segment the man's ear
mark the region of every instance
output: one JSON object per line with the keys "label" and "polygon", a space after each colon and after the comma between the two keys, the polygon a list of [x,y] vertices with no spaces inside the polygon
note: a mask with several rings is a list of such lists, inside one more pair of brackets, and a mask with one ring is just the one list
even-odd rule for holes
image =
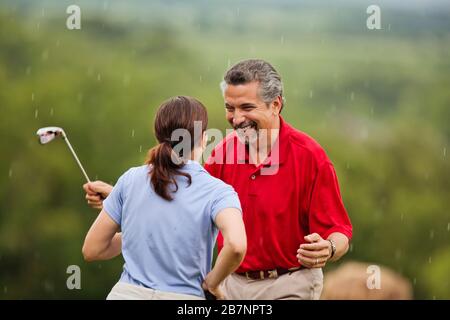
{"label": "man's ear", "polygon": [[276,96],[278,97],[274,100],[273,101],[271,105],[273,113],[276,116],[280,114],[281,113],[282,105],[282,97],[280,96]]}

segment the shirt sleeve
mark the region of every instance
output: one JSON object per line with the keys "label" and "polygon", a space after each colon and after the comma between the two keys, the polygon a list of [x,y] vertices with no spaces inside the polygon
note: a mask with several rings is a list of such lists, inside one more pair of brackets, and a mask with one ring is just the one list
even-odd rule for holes
{"label": "shirt sleeve", "polygon": [[348,215],[343,203],[340,192],[338,180],[332,163],[326,162],[319,168],[313,188],[312,193],[309,214],[309,228],[311,233],[317,232],[325,240],[331,233],[338,232],[344,234],[351,240],[352,234],[352,226]]}
{"label": "shirt sleeve", "polygon": [[122,216],[122,212],[124,201],[124,186],[127,179],[128,174],[129,170],[120,177],[115,185],[112,190],[112,191],[104,201],[103,204],[103,208],[106,212],[117,224],[121,225]]}
{"label": "shirt sleeve", "polygon": [[218,189],[212,202],[211,211],[211,218],[214,223],[216,217],[219,212],[227,208],[235,208],[239,210],[242,215],[242,211],[239,199],[237,194],[231,186],[224,184],[224,186]]}

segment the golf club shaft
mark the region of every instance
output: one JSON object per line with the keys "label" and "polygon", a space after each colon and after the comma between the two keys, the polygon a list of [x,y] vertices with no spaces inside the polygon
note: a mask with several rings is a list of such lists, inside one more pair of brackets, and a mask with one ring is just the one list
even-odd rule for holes
{"label": "golf club shaft", "polygon": [[74,157],[77,163],[81,170],[87,181],[87,182],[91,182],[87,174],[78,158],[76,154],[67,137],[68,136],[63,135],[63,138],[68,146]]}

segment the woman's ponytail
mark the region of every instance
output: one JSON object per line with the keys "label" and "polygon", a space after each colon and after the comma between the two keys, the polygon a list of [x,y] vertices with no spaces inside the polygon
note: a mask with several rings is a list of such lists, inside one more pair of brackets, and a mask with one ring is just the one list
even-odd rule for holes
{"label": "woman's ponytail", "polygon": [[176,174],[184,176],[188,179],[188,183],[191,184],[191,176],[187,173],[183,172],[180,170],[184,163],[177,164],[172,161],[173,153],[172,146],[167,142],[163,142],[149,150],[147,164],[151,165],[151,182],[156,193],[163,198],[169,201],[174,200],[170,194],[169,185],[173,183],[175,187],[175,193],[178,189],[178,185],[175,179]]}

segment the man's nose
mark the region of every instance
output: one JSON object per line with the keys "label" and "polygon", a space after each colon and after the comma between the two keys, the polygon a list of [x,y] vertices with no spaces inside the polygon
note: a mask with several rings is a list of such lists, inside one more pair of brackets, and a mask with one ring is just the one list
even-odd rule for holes
{"label": "man's nose", "polygon": [[241,112],[237,111],[235,111],[233,115],[233,125],[236,126],[242,124],[244,121],[245,123],[245,118]]}

